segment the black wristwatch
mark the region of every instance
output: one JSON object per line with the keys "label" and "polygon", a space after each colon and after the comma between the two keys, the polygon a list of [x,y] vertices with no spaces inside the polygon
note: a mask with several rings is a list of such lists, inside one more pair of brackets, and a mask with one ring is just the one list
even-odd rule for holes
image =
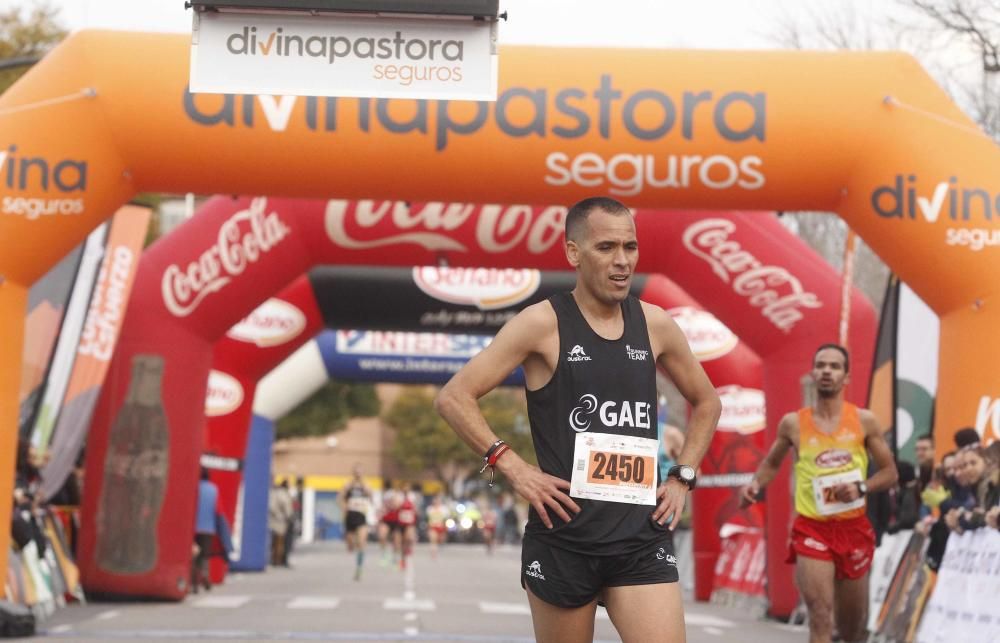
{"label": "black wristwatch", "polygon": [[668,471],[667,476],[675,478],[687,485],[688,489],[691,490],[695,488],[697,480],[694,468],[687,465],[673,465]]}

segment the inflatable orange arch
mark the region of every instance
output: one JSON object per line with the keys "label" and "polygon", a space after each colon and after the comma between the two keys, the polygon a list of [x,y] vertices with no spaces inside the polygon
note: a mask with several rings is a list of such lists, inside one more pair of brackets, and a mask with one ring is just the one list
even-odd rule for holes
{"label": "inflatable orange arch", "polygon": [[[1000,301],[1000,152],[909,56],[894,53],[720,52],[506,47],[500,51],[500,90],[497,103],[248,96],[191,95],[186,91],[190,37],[118,32],[79,32],[60,45],[0,98],[0,334],[6,347],[0,365],[0,497],[10,498],[27,288],[136,191],[156,191],[508,203],[567,204],[593,194],[609,194],[640,208],[824,210],[839,213],[941,317],[941,351],[936,430],[939,451],[947,451],[954,429],[974,424],[988,442],[1000,436]],[[0,531],[0,577],[6,568],[7,534]],[[7,524],[11,505],[0,501],[0,525]]]}

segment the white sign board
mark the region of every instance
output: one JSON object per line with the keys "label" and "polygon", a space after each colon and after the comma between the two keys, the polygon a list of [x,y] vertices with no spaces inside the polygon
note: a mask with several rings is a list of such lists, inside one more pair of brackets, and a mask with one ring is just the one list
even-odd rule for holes
{"label": "white sign board", "polygon": [[269,14],[195,12],[191,54],[190,91],[195,92],[243,94],[362,97],[495,101],[497,88],[497,58],[495,54],[495,21],[476,21],[469,19],[439,19],[370,17],[316,16]]}

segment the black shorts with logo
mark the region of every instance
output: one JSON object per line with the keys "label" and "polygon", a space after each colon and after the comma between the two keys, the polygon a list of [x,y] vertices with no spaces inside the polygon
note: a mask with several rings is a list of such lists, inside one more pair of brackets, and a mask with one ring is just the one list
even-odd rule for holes
{"label": "black shorts with logo", "polygon": [[[536,537],[526,533],[522,546],[521,584],[542,600],[558,607],[573,608],[585,605],[598,597],[604,588],[613,587],[678,582],[678,572],[671,534],[667,532],[637,551],[613,556],[585,555],[542,542]],[[595,545],[596,554],[600,545]]]}

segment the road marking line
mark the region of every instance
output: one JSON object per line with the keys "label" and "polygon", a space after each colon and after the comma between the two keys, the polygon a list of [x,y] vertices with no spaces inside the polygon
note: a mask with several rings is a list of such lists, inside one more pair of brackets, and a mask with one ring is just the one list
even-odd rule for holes
{"label": "road marking line", "polygon": [[703,629],[706,633],[717,636],[721,636],[725,633],[723,630],[715,627],[704,627]]}
{"label": "road marking line", "polygon": [[401,610],[430,611],[435,610],[436,606],[433,600],[413,600],[393,598],[387,598],[383,603],[383,609],[392,610]]}
{"label": "road marking line", "polygon": [[419,629],[415,627],[408,627],[404,629],[404,635],[409,636],[417,636],[419,633]]}
{"label": "road marking line", "polygon": [[242,607],[250,601],[250,596],[246,595],[232,595],[226,596],[219,596],[203,597],[192,602],[193,606],[199,608],[224,608],[229,609]]}
{"label": "road marking line", "polygon": [[57,634],[64,633],[71,631],[72,626],[68,624],[63,624],[54,627],[48,630],[49,633],[53,633]]}
{"label": "road marking line", "polygon": [[289,609],[316,609],[325,610],[337,608],[340,602],[340,598],[334,597],[310,596],[300,596],[295,598],[285,606]]}
{"label": "road marking line", "polygon": [[601,620],[610,620],[610,618],[605,607],[598,606],[596,612],[595,618]]}
{"label": "road marking line", "polygon": [[120,611],[116,610],[111,610],[100,613],[96,616],[94,620],[107,620],[115,618],[120,615]]}
{"label": "road marking line", "polygon": [[478,603],[481,612],[489,614],[526,615],[530,615],[530,606],[520,603],[507,603],[482,601]]}
{"label": "road marking line", "polygon": [[702,613],[686,612],[684,616],[686,625],[691,626],[716,627],[719,628],[732,628],[736,627],[736,623],[727,619]]}

